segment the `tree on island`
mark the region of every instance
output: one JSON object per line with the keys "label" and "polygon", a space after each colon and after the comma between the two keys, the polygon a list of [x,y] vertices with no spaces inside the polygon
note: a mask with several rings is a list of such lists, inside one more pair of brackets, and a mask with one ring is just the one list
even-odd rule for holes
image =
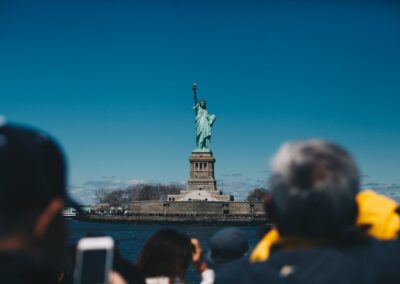
{"label": "tree on island", "polygon": [[148,201],[152,200],[157,201],[165,201],[168,195],[173,194],[178,194],[184,189],[184,185],[176,184],[171,184],[167,185],[163,184],[136,184],[123,189],[108,190],[103,188],[97,189],[94,194],[94,197],[96,204],[107,203],[111,206],[116,207],[124,207],[128,203],[132,201]]}
{"label": "tree on island", "polygon": [[98,204],[105,203],[105,199],[107,195],[108,194],[106,189],[102,188],[98,188],[100,189],[96,189],[94,193],[94,199],[97,205]]}
{"label": "tree on island", "polygon": [[114,190],[108,193],[105,198],[105,203],[107,203],[114,207],[125,207],[125,206],[129,201],[128,195],[126,191],[121,189],[117,190]]}
{"label": "tree on island", "polygon": [[129,195],[129,199],[132,201],[144,201],[149,200],[162,201],[166,200],[168,195],[173,194],[178,194],[184,189],[184,185],[175,184],[171,184],[167,185],[163,184],[139,184],[128,187],[126,190]]}
{"label": "tree on island", "polygon": [[249,192],[247,196],[246,201],[252,202],[257,201],[263,201],[264,199],[265,194],[269,191],[268,190],[264,188],[256,188]]}

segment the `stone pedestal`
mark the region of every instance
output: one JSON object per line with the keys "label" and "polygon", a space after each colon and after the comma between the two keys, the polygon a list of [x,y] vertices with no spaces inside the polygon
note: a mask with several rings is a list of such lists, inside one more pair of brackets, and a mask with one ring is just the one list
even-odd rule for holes
{"label": "stone pedestal", "polygon": [[213,157],[212,152],[192,152],[192,154],[189,158],[190,166],[190,173],[189,177],[187,190],[181,191],[179,195],[168,195],[168,201],[233,201],[233,197],[229,195],[224,195],[219,190],[218,192],[215,178],[214,171],[215,158]]}
{"label": "stone pedestal", "polygon": [[216,180],[215,181],[214,170],[215,159],[212,154],[213,153],[207,152],[193,152],[189,159],[190,163],[190,174],[188,182],[188,190],[201,190],[208,191],[213,193],[217,191]]}

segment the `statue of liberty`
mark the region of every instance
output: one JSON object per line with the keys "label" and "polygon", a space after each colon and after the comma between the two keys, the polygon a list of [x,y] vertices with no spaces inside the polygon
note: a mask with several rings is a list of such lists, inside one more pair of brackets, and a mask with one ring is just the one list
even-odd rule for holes
{"label": "statue of liberty", "polygon": [[210,148],[211,134],[211,128],[216,119],[215,115],[210,115],[206,108],[206,99],[201,99],[199,103],[198,101],[196,92],[197,88],[196,83],[194,83],[192,88],[194,95],[194,104],[195,116],[196,138],[196,147],[195,152],[211,152]]}

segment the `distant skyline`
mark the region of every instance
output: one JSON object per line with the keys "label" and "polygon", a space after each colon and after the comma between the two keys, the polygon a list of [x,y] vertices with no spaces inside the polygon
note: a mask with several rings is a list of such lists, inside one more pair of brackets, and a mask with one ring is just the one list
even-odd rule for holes
{"label": "distant skyline", "polygon": [[197,81],[199,98],[206,97],[208,111],[217,116],[213,131],[212,149],[216,158],[216,177],[224,191],[241,199],[254,187],[264,186],[268,175],[268,161],[283,141],[315,137],[335,141],[349,150],[359,164],[364,186],[372,187],[400,197],[400,116],[399,112],[400,98],[400,4],[393,1],[176,1],[81,0],[34,1],[0,1],[0,114],[11,122],[24,123],[46,130],[56,137],[65,150],[69,164],[69,181],[71,193],[83,203],[91,203],[95,187],[116,188],[139,182],[185,183],[189,174],[188,157],[195,146],[192,83]]}

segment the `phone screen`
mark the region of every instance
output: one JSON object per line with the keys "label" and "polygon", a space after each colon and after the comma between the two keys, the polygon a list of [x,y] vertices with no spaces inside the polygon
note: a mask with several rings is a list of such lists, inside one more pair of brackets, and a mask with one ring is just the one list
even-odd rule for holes
{"label": "phone screen", "polygon": [[114,240],[110,237],[87,237],[89,238],[84,238],[79,241],[77,247],[77,254],[74,275],[74,284],[103,284],[108,283],[108,277],[112,268],[113,258]]}
{"label": "phone screen", "polygon": [[104,249],[88,250],[82,251],[82,256],[81,271],[80,280],[81,278],[80,284],[103,284],[108,282],[108,279],[104,279],[108,276],[105,275],[107,254],[108,251]]}

